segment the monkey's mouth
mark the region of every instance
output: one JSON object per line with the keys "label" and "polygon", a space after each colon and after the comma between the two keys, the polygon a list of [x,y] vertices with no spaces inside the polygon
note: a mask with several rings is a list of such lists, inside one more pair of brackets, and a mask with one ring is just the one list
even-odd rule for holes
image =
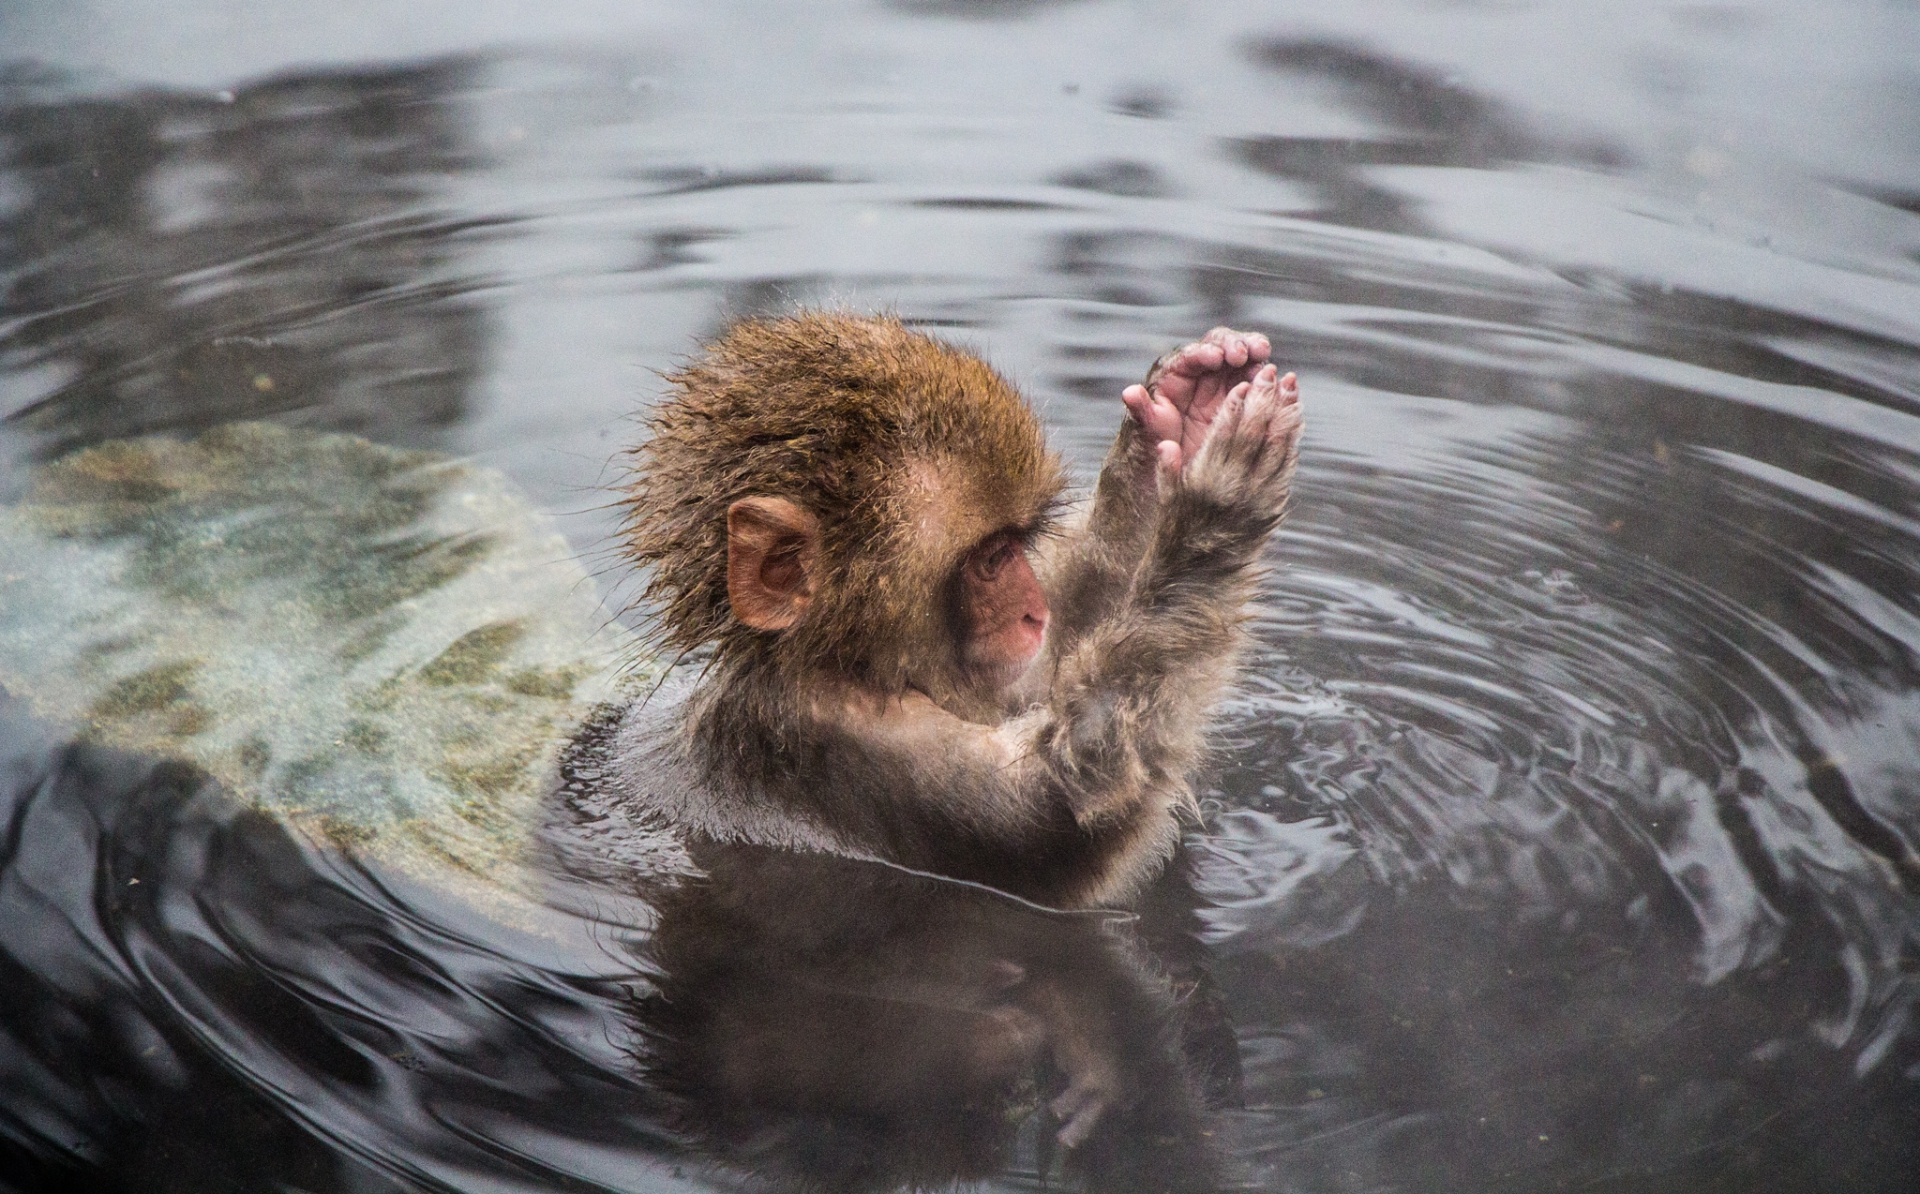
{"label": "monkey's mouth", "polygon": [[993,689],[1009,687],[1018,681],[1029,671],[1044,652],[1048,628],[1044,622],[1036,625],[1029,618],[1023,624],[1007,628],[968,654],[967,669],[976,684]]}

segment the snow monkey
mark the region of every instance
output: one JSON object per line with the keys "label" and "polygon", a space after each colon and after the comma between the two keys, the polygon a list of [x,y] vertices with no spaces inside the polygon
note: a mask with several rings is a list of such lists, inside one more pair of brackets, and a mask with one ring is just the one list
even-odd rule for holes
{"label": "snow monkey", "polygon": [[691,839],[823,851],[976,882],[1059,908],[1115,903],[1134,895],[1174,851],[1208,712],[1230,677],[1261,550],[1285,510],[1302,423],[1295,376],[1277,373],[1266,337],[1222,328],[1158,360],[1144,381],[1121,394],[1126,413],[1083,518],[1063,517],[1063,469],[1024,398],[984,361],[887,318],[812,312],[740,321],[668,380],[671,392],[650,415],[650,437],[632,452],[623,531],[625,549],[645,571],[657,646],[706,656],[698,679],[635,704],[611,730],[612,784],[627,806]]}

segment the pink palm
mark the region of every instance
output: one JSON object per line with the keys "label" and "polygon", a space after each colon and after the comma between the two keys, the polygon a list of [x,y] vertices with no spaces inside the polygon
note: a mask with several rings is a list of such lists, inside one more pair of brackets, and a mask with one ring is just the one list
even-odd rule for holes
{"label": "pink palm", "polygon": [[1174,444],[1180,448],[1176,465],[1194,458],[1224,400],[1238,385],[1251,381],[1270,357],[1272,347],[1265,336],[1217,326],[1202,339],[1162,357],[1150,389],[1144,385],[1129,386],[1122,398],[1151,445]]}

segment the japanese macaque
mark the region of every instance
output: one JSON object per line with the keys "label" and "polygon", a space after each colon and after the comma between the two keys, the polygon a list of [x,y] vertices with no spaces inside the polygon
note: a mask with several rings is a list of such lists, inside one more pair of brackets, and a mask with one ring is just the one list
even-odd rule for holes
{"label": "japanese macaque", "polygon": [[740,322],[668,382],[674,392],[651,413],[651,437],[635,451],[624,529],[627,552],[646,569],[660,647],[711,654],[697,683],[636,704],[613,731],[611,784],[631,812],[696,839],[812,850],[974,881],[1058,908],[1108,904],[1132,897],[1173,852],[1208,713],[1230,676],[1258,558],[1286,505],[1302,423],[1295,379],[1271,366],[1266,338],[1222,328],[1164,357],[1122,397],[1126,413],[1083,521],[1063,520],[1063,470],[1026,401],[982,360],[884,318],[806,313]]}

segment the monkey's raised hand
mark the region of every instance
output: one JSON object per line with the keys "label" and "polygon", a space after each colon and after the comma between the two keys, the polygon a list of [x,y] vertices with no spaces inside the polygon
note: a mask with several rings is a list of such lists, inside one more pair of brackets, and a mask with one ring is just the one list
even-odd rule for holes
{"label": "monkey's raised hand", "polygon": [[1273,364],[1262,365],[1249,381],[1240,382],[1227,393],[1196,452],[1190,453],[1168,441],[1157,446],[1158,477],[1163,495],[1180,486],[1203,493],[1230,509],[1243,509],[1253,520],[1277,522],[1284,511],[1295,463],[1302,423],[1296,377],[1291,372],[1281,377]]}
{"label": "monkey's raised hand", "polygon": [[[1271,356],[1271,345],[1266,336],[1217,326],[1200,340],[1166,354],[1155,363],[1144,383],[1128,387],[1121,395],[1139,437],[1155,457],[1163,444],[1174,444],[1186,460],[1198,451],[1224,401],[1236,386],[1251,381]],[[1151,471],[1139,477],[1141,483],[1151,483]]]}
{"label": "monkey's raised hand", "polygon": [[1032,750],[1009,752],[1041,764],[1082,830],[1092,835],[1140,816],[1142,809],[1192,808],[1184,779],[1198,753],[1200,716],[1229,672],[1239,637],[1240,611],[1255,582],[1258,554],[1285,512],[1303,422],[1296,378],[1264,363],[1222,395],[1194,452],[1168,439],[1155,446],[1158,499],[1147,514],[1147,545],[1124,585],[1111,590],[1106,607],[1058,658]]}
{"label": "monkey's raised hand", "polygon": [[1128,387],[1121,395],[1128,411],[1102,468],[1089,517],[1081,532],[1061,544],[1048,564],[1055,604],[1052,642],[1057,655],[1063,655],[1091,628],[1116,612],[1147,549],[1167,493],[1158,476],[1169,459],[1178,470],[1199,452],[1229,395],[1265,369],[1272,350],[1267,336],[1218,326],[1201,339],[1170,352],[1154,363],[1144,383]]}

